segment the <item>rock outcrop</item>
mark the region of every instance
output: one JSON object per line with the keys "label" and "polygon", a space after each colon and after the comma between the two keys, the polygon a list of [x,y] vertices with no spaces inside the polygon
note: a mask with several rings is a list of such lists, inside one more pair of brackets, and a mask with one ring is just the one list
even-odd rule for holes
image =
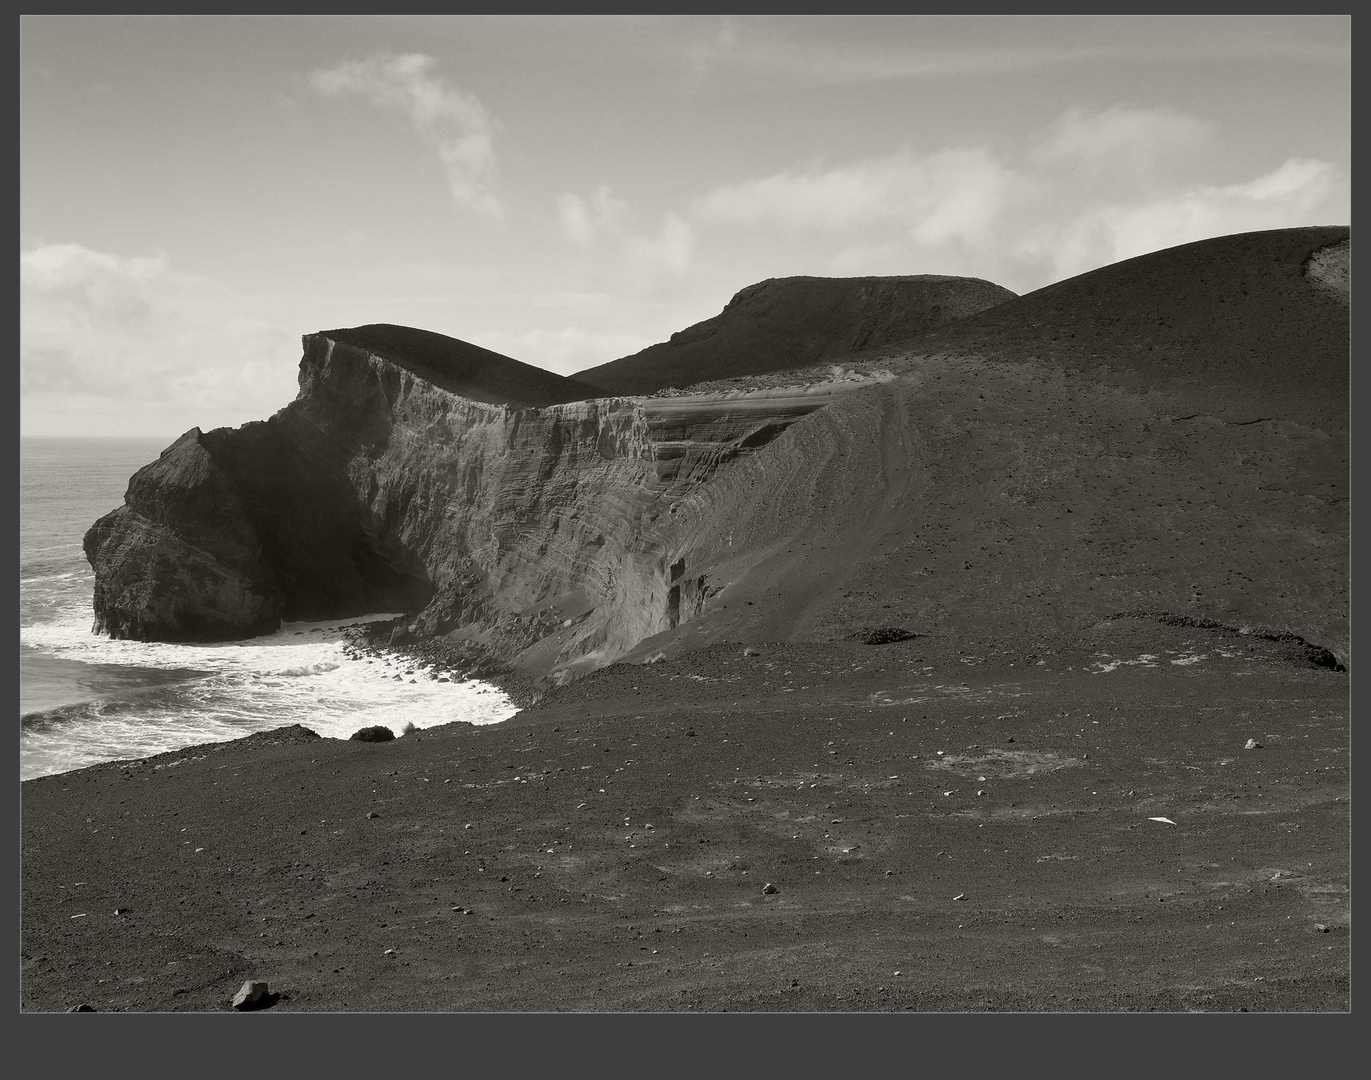
{"label": "rock outcrop", "polygon": [[406,611],[412,635],[462,639],[530,675],[562,681],[622,657],[645,659],[723,640],[868,640],[890,630],[954,641],[971,657],[1124,618],[1183,618],[1300,637],[1347,662],[1347,303],[1305,268],[1335,266],[1347,229],[1304,229],[1221,238],[1128,261],[1002,304],[959,323],[849,358],[848,370],[758,377],[759,388],[650,397],[597,397],[532,406],[490,402],[489,379],[509,374],[502,364],[460,385],[338,332],[306,337],[298,399],[270,420],[232,431],[190,432],[132,479],[125,506],[95,524],[85,542],[96,576],[96,624],[114,635],[178,640],[249,636],[289,619]]}

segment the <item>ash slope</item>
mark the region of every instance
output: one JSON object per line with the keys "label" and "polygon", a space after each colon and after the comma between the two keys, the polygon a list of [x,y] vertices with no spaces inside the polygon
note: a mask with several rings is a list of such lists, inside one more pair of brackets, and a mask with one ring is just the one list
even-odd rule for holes
{"label": "ash slope", "polygon": [[1189,400],[1199,412],[1239,423],[1273,418],[1333,432],[1347,430],[1349,335],[1348,306],[1349,228],[1323,227],[1251,232],[1202,241],[1124,261],[1033,292],[921,337],[918,350],[926,355],[941,351],[1030,360],[1059,370],[1139,393],[1165,389]]}
{"label": "ash slope", "polygon": [[888,626],[959,641],[969,654],[1044,647],[1054,638],[1121,615],[1187,619],[1303,637],[1348,662],[1347,305],[1318,267],[1348,259],[1348,229],[1316,228],[1227,236],[1130,260],[1028,295],[912,343],[901,356],[880,361],[900,377],[816,413],[715,486],[712,514],[701,516],[691,542],[695,564],[720,586],[719,603],[669,641],[649,642],[638,655],[663,647],[668,655],[715,639],[842,640]]}
{"label": "ash slope", "polygon": [[228,636],[295,611],[408,607],[417,634],[474,640],[527,674],[563,680],[623,657],[674,656],[721,640],[844,641],[898,627],[974,655],[1033,652],[1119,616],[1189,620],[1298,636],[1347,660],[1347,306],[1328,282],[1347,253],[1347,229],[1304,229],[1218,238],[1118,264],[1004,304],[946,330],[884,347],[868,381],[773,388],[656,399],[610,398],[526,409],[472,402],[368,350],[318,334],[306,339],[299,398],[265,425],[189,436],[133,480],[127,506],[93,527],[86,544],[97,574],[97,618],[115,634],[156,637],[213,627]]}
{"label": "ash slope", "polygon": [[576,373],[573,377],[621,394],[650,394],[666,387],[682,387],[698,382],[791,369],[838,360],[858,352],[898,344],[938,326],[970,316],[1015,297],[1008,289],[979,279],[934,275],[834,279],[801,276],[766,280],[739,291],[719,315],[692,326],[636,354]]}

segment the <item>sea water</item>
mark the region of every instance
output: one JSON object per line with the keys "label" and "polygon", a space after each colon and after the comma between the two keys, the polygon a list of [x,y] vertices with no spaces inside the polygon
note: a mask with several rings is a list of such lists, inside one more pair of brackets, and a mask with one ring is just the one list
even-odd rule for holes
{"label": "sea water", "polygon": [[84,533],[99,517],[121,505],[129,478],[173,441],[169,438],[26,438],[21,440],[20,541],[20,779],[62,772],[105,761],[137,758],[207,742],[219,742],[298,722],[325,737],[346,738],[361,727],[384,724],[400,735],[407,723],[420,728],[457,721],[479,724],[505,720],[518,709],[498,688],[476,681],[440,681],[399,657],[350,658],[345,650],[344,626],[366,618],[286,624],[274,635],[228,643],[193,645],[118,641],[93,633],[93,574],[81,547]]}

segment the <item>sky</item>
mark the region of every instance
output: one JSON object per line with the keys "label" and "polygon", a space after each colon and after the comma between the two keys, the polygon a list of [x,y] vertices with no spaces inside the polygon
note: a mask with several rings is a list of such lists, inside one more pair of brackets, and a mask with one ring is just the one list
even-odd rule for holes
{"label": "sky", "polygon": [[564,375],[632,353],[719,312],[739,289],[769,277],[952,274],[984,278],[1021,293],[1145,252],[1235,231],[1350,223],[1350,18],[1324,17],[509,17],[23,16],[20,27],[21,435],[168,435],[264,419],[295,398],[302,334],[383,321],[438,331]]}

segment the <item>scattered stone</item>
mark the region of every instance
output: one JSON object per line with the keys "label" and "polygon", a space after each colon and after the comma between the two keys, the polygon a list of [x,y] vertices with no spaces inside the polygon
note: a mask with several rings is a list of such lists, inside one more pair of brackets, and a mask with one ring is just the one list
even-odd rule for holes
{"label": "scattered stone", "polygon": [[959,901],[965,899],[966,895],[965,893],[961,893],[953,897],[953,901]]}
{"label": "scattered stone", "polygon": [[753,657],[762,655],[760,649],[749,646],[743,650],[743,657]]}
{"label": "scattered stone", "polygon": [[368,819],[377,819],[381,816],[376,811],[371,811],[366,814]]}
{"label": "scattered stone", "polygon": [[1149,821],[1154,821],[1171,825],[1176,825],[1177,823],[1166,817],[1157,816],[1155,817],[1149,817]]}
{"label": "scattered stone", "polygon": [[383,955],[390,956],[395,954],[395,948],[391,948],[384,950]]}
{"label": "scattered stone", "polygon": [[91,1012],[97,1012],[95,1008],[87,1003],[81,1003],[70,1007],[65,1010],[68,1013]]}
{"label": "scattered stone", "polygon": [[264,981],[249,981],[245,982],[233,998],[231,1004],[233,1008],[242,1011],[251,1010],[260,1006],[269,993],[268,983]]}
{"label": "scattered stone", "polygon": [[1263,746],[1253,738],[1249,738],[1245,744],[1244,749],[1251,750],[1264,748]]}
{"label": "scattered stone", "polygon": [[863,643],[870,645],[878,645],[911,640],[915,639],[918,635],[902,627],[896,626],[883,626],[870,629],[862,638]]}
{"label": "scattered stone", "polygon": [[378,743],[394,740],[396,736],[390,728],[382,725],[377,725],[358,730],[350,737],[350,741],[358,741]]}
{"label": "scattered stone", "polygon": [[1318,923],[1315,924],[1315,928],[1318,932],[1323,933],[1330,933],[1330,927],[1325,924]]}
{"label": "scattered stone", "polygon": [[771,883],[765,883],[762,889],[762,893],[766,895],[771,895],[779,892],[778,887]]}

